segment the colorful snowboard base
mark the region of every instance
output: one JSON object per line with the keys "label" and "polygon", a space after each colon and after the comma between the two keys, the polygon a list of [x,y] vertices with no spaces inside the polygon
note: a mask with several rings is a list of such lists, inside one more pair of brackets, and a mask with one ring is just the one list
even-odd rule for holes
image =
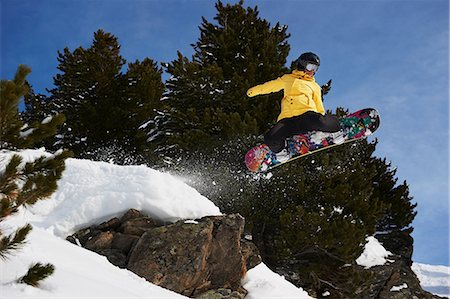
{"label": "colorful snowboard base", "polygon": [[248,151],[245,157],[245,163],[250,172],[262,172],[297,159],[332,147],[364,138],[374,133],[378,128],[380,123],[380,119],[378,111],[371,108],[367,108],[348,115],[339,120],[342,128],[339,132],[330,133],[315,131],[303,134],[293,136],[287,139],[287,147],[290,157],[287,161],[281,162],[277,161],[275,153],[272,152],[267,145],[263,144],[257,146]]}

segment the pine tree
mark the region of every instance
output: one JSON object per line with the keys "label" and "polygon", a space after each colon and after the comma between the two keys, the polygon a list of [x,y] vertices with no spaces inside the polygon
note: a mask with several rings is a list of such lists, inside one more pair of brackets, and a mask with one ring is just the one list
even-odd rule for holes
{"label": "pine tree", "polygon": [[[148,129],[149,139],[160,144],[159,150],[175,148],[174,157],[182,150],[210,150],[221,143],[252,134],[256,134],[268,128],[268,124],[273,120],[278,112],[276,96],[264,96],[254,101],[246,97],[246,90],[253,85],[273,79],[287,71],[284,65],[289,51],[287,27],[276,24],[273,28],[267,21],[260,18],[257,8],[243,8],[243,1],[233,5],[216,2],[217,15],[212,23],[204,18],[200,27],[200,38],[194,46],[195,53],[191,60],[178,53],[178,59],[165,65],[166,71],[172,76],[166,83],[167,91],[164,97],[165,109],[161,110],[152,122],[153,126]],[[170,151],[164,152],[170,155]]]}
{"label": "pine tree", "polygon": [[154,118],[162,106],[161,98],[165,88],[162,78],[162,70],[152,59],[146,58],[141,62],[137,60],[133,63],[128,64],[128,70],[126,74],[127,86],[127,97],[130,102],[127,114],[131,124],[128,128],[129,132],[126,133],[130,136],[134,136],[134,143],[139,150],[146,149],[147,137],[144,130],[141,130],[146,127],[146,123],[149,118]]}
{"label": "pine tree", "polygon": [[376,159],[374,162],[374,166],[377,170],[377,175],[374,179],[374,196],[379,198],[389,206],[389,208],[383,216],[377,223],[377,231],[388,232],[395,230],[401,230],[408,229],[417,214],[414,210],[418,205],[411,203],[412,198],[409,194],[409,188],[407,183],[405,180],[402,184],[398,184],[398,181],[395,177],[396,173],[396,169],[392,169],[391,164],[386,161],[386,159]]}
{"label": "pine tree", "polygon": [[254,239],[258,244],[266,263],[286,275],[293,272],[298,276],[292,280],[319,295],[328,290],[334,298],[351,298],[362,284],[367,274],[355,267],[355,260],[363,251],[366,236],[373,236],[378,229],[408,228],[416,214],[406,184],[396,186],[395,173],[384,160],[372,156],[377,142],[360,141],[338,147],[287,165],[281,169],[268,181],[259,182],[259,189],[266,192],[257,193],[257,198],[244,210],[253,232]]}
{"label": "pine tree", "polygon": [[134,108],[131,115],[135,120],[137,124],[142,124],[147,120],[149,115],[151,116],[155,114],[155,110],[160,109],[162,105],[161,100],[161,96],[163,93],[165,87],[161,77],[162,73],[162,69],[150,58],[145,58],[141,63],[138,59],[133,63],[128,63],[128,70],[126,74],[128,85],[128,96],[135,101]]}
{"label": "pine tree", "polygon": [[32,86],[29,86],[29,90],[27,94],[24,95],[24,101],[25,109],[21,113],[21,117],[22,121],[29,123],[36,121],[42,120],[46,118],[51,115],[54,115],[56,112],[52,107],[51,103],[49,99],[46,95],[40,94],[36,94]]}
{"label": "pine tree", "polygon": [[120,45],[116,36],[99,29],[94,35],[93,43],[88,49],[80,47],[71,52],[67,47],[58,56],[60,73],[54,77],[55,89],[51,90],[51,104],[59,111],[66,113],[68,118],[64,130],[63,144],[72,148],[77,156],[96,160],[113,159],[119,164],[136,162],[146,142],[147,136],[137,128],[143,125],[148,118],[154,116],[154,110],[159,108],[160,102],[164,88],[161,77],[162,71],[153,60],[146,58],[142,62],[136,61],[128,65],[128,70],[125,74],[121,72],[126,61],[120,54]]}
{"label": "pine tree", "polygon": [[[376,146],[376,142],[369,143],[362,141],[338,147],[285,165],[272,172],[273,176],[266,180],[264,175],[255,177],[246,175],[239,163],[249,147],[262,141],[251,137],[247,139],[235,140],[215,149],[213,154],[200,156],[194,153],[187,154],[188,158],[186,162],[177,162],[180,168],[189,169],[181,174],[194,179],[189,181],[198,190],[218,205],[224,213],[239,213],[245,217],[247,230],[251,231],[266,264],[287,277],[296,284],[317,294],[328,291],[336,298],[351,298],[368,277],[368,273],[355,266],[355,260],[362,253],[366,237],[374,235],[379,230],[384,232],[396,229],[408,229],[416,213],[406,183],[397,185],[395,172],[385,160],[373,156]],[[348,113],[340,109],[335,114],[342,116]]]}
{"label": "pine tree", "polygon": [[[24,95],[23,101],[25,106],[24,110],[20,112],[20,118],[24,124],[38,124],[42,122],[47,122],[50,120],[61,118],[59,122],[58,121],[58,126],[65,126],[65,115],[63,119],[63,114],[58,112],[58,111],[48,96],[43,94],[36,94],[33,89],[31,85],[27,82],[29,89],[28,93]],[[34,142],[34,147],[43,147],[49,149],[57,149],[61,143],[62,134],[54,135],[50,133],[48,137],[38,142]],[[61,132],[61,129],[58,130]]]}
{"label": "pine tree", "polygon": [[[48,157],[40,157],[33,161],[24,163],[19,155],[14,154],[10,151],[30,145],[54,134],[55,134],[57,125],[64,121],[64,116],[47,118],[31,127],[25,126],[20,118],[18,111],[18,106],[21,98],[27,93],[28,89],[25,79],[30,70],[27,66],[20,65],[13,81],[1,80],[1,86],[0,107],[2,108],[0,114],[2,155],[7,159],[10,155],[8,164],[0,172],[0,222],[17,211],[22,205],[33,205],[39,200],[47,198],[56,190],[58,181],[65,167],[64,160],[72,154],[62,150]],[[27,234],[31,231],[32,227],[28,224],[10,235],[6,235],[0,231],[0,257],[4,259],[24,245]],[[53,265],[35,265],[23,279],[23,281],[35,285],[53,272]]]}
{"label": "pine tree", "polygon": [[[150,123],[148,134],[150,140],[159,145],[157,151],[176,159],[173,164],[181,173],[193,178],[189,183],[219,206],[224,213],[240,212],[246,219],[246,229],[251,231],[266,264],[278,271],[301,286],[318,294],[329,291],[332,298],[350,298],[366,278],[366,274],[355,266],[355,259],[362,253],[366,237],[373,235],[379,228],[408,227],[415,215],[406,183],[396,187],[395,173],[384,160],[373,157],[376,144],[363,141],[338,147],[294,162],[277,169],[269,181],[262,176],[256,178],[246,174],[242,160],[247,149],[262,141],[259,135],[269,128],[279,111],[280,94],[249,99],[244,95],[248,87],[273,79],[287,71],[284,65],[289,50],[287,28],[278,24],[272,28],[268,22],[259,18],[257,9],[244,9],[242,1],[234,5],[225,5],[219,0],[216,5],[218,12],[212,23],[203,18],[200,39],[194,46],[195,53],[191,60],[178,52],[178,59],[164,66],[172,77],[166,82],[167,90],[163,101],[165,105]],[[341,118],[347,111],[340,109],[334,113]]]}
{"label": "pine tree", "polygon": [[12,143],[21,143],[20,135],[19,134],[23,126],[18,117],[18,105],[21,98],[27,93],[28,89],[25,83],[25,78],[32,70],[24,65],[20,65],[13,81],[2,80],[0,84],[0,125],[0,148],[3,148]]}
{"label": "pine tree", "polygon": [[31,72],[31,69],[24,65],[20,65],[16,74],[14,80],[1,80],[0,109],[0,149],[7,148],[25,148],[52,136],[56,133],[57,128],[62,125],[65,119],[64,114],[48,115],[43,119],[35,118],[29,123],[24,123],[21,119],[18,108],[20,101],[29,91],[29,86],[25,80],[26,76]]}
{"label": "pine tree", "polygon": [[115,138],[119,139],[125,135],[119,135],[120,131],[117,126],[126,126],[123,122],[126,118],[121,107],[121,96],[123,92],[120,85],[121,70],[126,61],[119,55],[120,47],[116,37],[99,29],[94,35],[93,45],[87,49],[80,47],[71,53],[67,47],[63,52],[58,52],[58,69],[62,72],[54,77],[55,89],[51,90],[53,104],[67,115],[67,125],[65,129],[65,144],[73,149],[77,155],[88,149],[88,144],[97,145]]}

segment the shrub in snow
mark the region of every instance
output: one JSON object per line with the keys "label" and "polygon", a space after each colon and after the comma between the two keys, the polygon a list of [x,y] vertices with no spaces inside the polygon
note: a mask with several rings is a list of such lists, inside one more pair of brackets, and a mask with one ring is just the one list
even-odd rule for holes
{"label": "shrub in snow", "polygon": [[[21,98],[29,90],[24,79],[31,70],[21,64],[13,81],[1,80],[0,112],[0,136],[1,140],[0,163],[0,222],[17,211],[21,205],[33,205],[39,200],[47,198],[56,190],[58,181],[65,167],[64,161],[71,153],[61,150],[54,155],[43,156],[26,161],[19,155],[6,150],[20,148],[33,144],[55,133],[57,125],[63,121],[64,117],[47,118],[34,128],[29,128],[20,121],[18,110],[18,105]],[[0,256],[4,259],[14,251],[19,249],[24,245],[27,234],[31,231],[32,227],[28,224],[9,234],[0,231]],[[31,267],[26,275],[22,277],[19,281],[35,286],[43,279],[50,275],[54,269],[50,264],[44,265],[37,263]]]}

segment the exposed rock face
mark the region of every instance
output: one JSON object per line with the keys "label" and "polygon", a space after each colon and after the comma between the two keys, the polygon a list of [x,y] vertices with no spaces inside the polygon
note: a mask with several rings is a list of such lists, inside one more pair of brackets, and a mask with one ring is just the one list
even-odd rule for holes
{"label": "exposed rock face", "polygon": [[442,298],[434,295],[423,290],[417,277],[411,268],[412,263],[413,245],[413,239],[410,235],[411,231],[401,231],[397,230],[387,234],[376,236],[387,250],[394,254],[388,258],[391,262],[385,265],[370,268],[374,278],[372,280],[369,288],[360,294],[358,298],[396,299],[419,299]]}
{"label": "exposed rock face", "polygon": [[95,225],[81,230],[66,239],[73,243],[78,244],[90,250],[94,251],[107,257],[110,262],[119,267],[126,268],[129,253],[144,232],[157,226],[151,218],[142,215],[139,211],[131,209],[120,218],[113,218],[99,225]]}
{"label": "exposed rock face", "polygon": [[[95,225],[79,231],[66,239],[72,242],[106,256],[111,263],[123,268],[127,268],[151,282],[184,295],[201,299],[243,299],[246,294],[240,283],[245,272],[262,262],[256,245],[248,240],[241,239],[244,227],[244,220],[239,214],[209,217],[194,221],[181,221],[165,226],[159,226],[150,218],[135,210],[130,210],[120,218],[114,218],[99,225]],[[393,253],[386,265],[374,267],[366,270],[358,266],[359,271],[371,273],[371,279],[358,288],[357,293],[349,294],[348,298],[375,299],[419,299],[441,298],[423,290],[415,274],[411,269],[412,262],[413,240],[410,235],[411,231],[395,231],[377,237],[386,249]],[[289,269],[289,265],[277,268],[277,271],[299,287],[304,287],[296,274]],[[310,293],[318,298],[320,294]]]}
{"label": "exposed rock face", "polygon": [[230,216],[210,217],[202,218],[198,223],[190,224],[180,221],[172,225],[151,230],[143,234],[131,253],[128,268],[132,271],[152,282],[187,296],[195,296],[208,290],[221,287],[236,290],[240,288],[240,281],[246,270],[245,262],[240,251],[240,237],[243,231],[244,219],[238,215],[228,215]]}
{"label": "exposed rock face", "polygon": [[238,214],[209,217],[205,217],[196,221],[179,221],[173,224],[165,226],[157,226],[154,221],[135,210],[130,210],[121,218],[114,218],[99,225],[86,228],[67,238],[72,242],[106,256],[110,262],[120,267],[129,269],[153,283],[190,297],[213,298],[243,298],[247,293],[241,286],[241,281],[248,267],[253,267],[260,263],[261,259],[255,245],[246,240],[240,240],[244,227],[244,218]]}
{"label": "exposed rock face", "polygon": [[[365,280],[363,285],[358,286],[356,292],[346,294],[344,298],[367,299],[434,299],[441,298],[423,290],[417,277],[411,268],[412,263],[413,243],[413,239],[410,235],[411,231],[393,231],[389,233],[376,236],[385,249],[394,254],[388,257],[389,262],[381,266],[375,266],[368,269],[356,265],[352,266],[358,272],[367,276],[367,280]],[[281,267],[277,268],[277,272],[285,276],[287,280],[300,287],[305,288],[299,276],[293,271],[287,263]],[[330,298],[332,297],[317,294],[312,290],[308,290],[311,295],[316,298]]]}

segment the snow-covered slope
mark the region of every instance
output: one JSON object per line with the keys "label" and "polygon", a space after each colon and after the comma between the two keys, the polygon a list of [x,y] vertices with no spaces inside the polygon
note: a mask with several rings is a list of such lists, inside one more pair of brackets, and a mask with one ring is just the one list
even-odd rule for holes
{"label": "snow-covered slope", "polygon": [[420,282],[423,289],[434,294],[445,297],[450,298],[450,267],[446,266],[429,265],[418,263],[413,263],[412,269],[416,274]]}
{"label": "snow-covered slope", "polygon": [[[0,284],[1,291],[0,298],[125,298],[186,298],[173,292],[151,284],[129,271],[118,268],[109,263],[105,257],[72,244],[35,225],[33,231],[29,234],[28,243],[20,252],[9,259],[6,263],[2,262]],[[15,280],[26,273],[28,266],[35,262],[51,263],[56,266],[54,274],[42,282],[39,288],[32,287],[24,284],[17,284]]]}
{"label": "snow-covered slope", "polygon": [[[115,267],[102,256],[74,245],[63,239],[80,227],[99,222],[121,214],[130,208],[138,209],[154,218],[164,222],[171,222],[180,219],[194,219],[209,215],[217,215],[221,212],[214,204],[195,190],[173,176],[150,169],[144,166],[119,166],[106,163],[72,159],[67,159],[66,170],[58,184],[58,189],[49,199],[41,201],[27,209],[23,208],[16,214],[0,224],[3,232],[10,233],[27,222],[35,227],[28,237],[28,244],[21,250],[16,252],[6,261],[0,261],[0,298],[141,298],[187,298],[147,282],[129,271]],[[311,298],[301,289],[296,287],[262,264],[250,270],[243,282],[245,287],[249,292],[248,298]],[[15,282],[24,274],[33,262],[52,263],[55,267],[55,273],[41,283],[39,289]],[[20,152],[25,161],[30,161],[41,155],[50,155],[44,151],[28,150]],[[0,152],[0,173],[9,159],[12,153]]]}
{"label": "snow-covered slope", "polygon": [[[41,201],[28,209],[22,208],[17,214],[0,223],[2,232],[9,233],[26,223],[31,223],[34,228],[28,237],[28,244],[21,250],[16,252],[6,261],[0,260],[0,298],[179,298],[187,298],[180,295],[149,283],[131,272],[114,266],[108,262],[106,258],[65,241],[65,237],[82,226],[97,223],[123,213],[130,208],[136,208],[162,222],[171,222],[181,219],[194,219],[209,215],[217,215],[221,212],[213,203],[180,180],[168,174],[162,173],[143,166],[119,166],[101,162],[94,162],[86,160],[68,159],[66,170],[58,184],[58,189],[49,199]],[[243,281],[243,285],[249,292],[247,299],[279,298],[310,298],[306,292],[290,283],[262,263],[249,271]],[[445,266],[433,266],[415,263],[412,268],[418,276],[424,289],[438,295],[450,297],[450,268]],[[42,282],[39,288],[16,283],[17,279],[24,275],[30,265],[35,262],[52,263],[56,269],[54,274]],[[366,249],[357,261],[361,266],[369,267],[384,263],[390,254],[373,238],[369,236]],[[51,155],[41,150],[27,150],[20,153],[25,161],[30,161],[42,155]],[[0,173],[3,169],[13,153],[0,152]]]}

